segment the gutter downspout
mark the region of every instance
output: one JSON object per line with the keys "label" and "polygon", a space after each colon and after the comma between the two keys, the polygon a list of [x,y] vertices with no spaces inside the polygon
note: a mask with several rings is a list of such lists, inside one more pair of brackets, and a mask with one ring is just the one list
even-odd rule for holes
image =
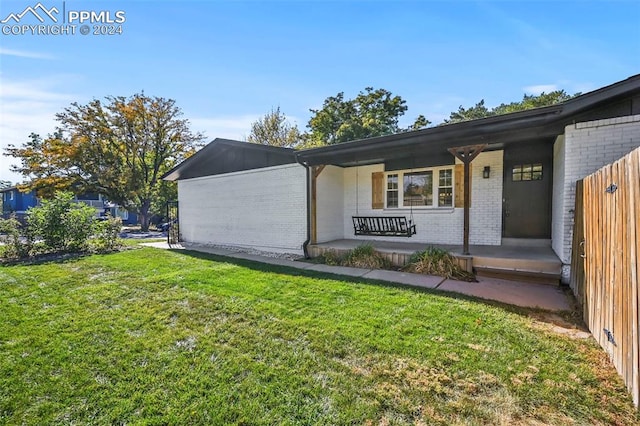
{"label": "gutter downspout", "polygon": [[306,201],[307,233],[306,240],[304,241],[302,246],[304,255],[306,259],[310,258],[308,251],[308,246],[310,242],[311,238],[311,220],[310,197],[310,168],[308,164],[301,162],[297,152],[295,155],[296,162],[301,165],[306,169]]}

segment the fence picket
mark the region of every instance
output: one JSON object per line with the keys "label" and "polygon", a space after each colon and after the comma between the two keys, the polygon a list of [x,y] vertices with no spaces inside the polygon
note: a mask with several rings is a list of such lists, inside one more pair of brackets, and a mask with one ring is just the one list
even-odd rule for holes
{"label": "fence picket", "polygon": [[[577,190],[575,215],[574,236],[572,248],[572,288],[577,298],[583,302],[583,317],[594,337],[610,356],[613,364],[623,379],[637,407],[640,402],[640,292],[638,288],[640,275],[640,263],[638,259],[640,250],[640,147],[616,162],[602,168],[581,181],[582,191]],[[579,248],[580,239],[584,238],[584,251]],[[583,259],[577,259],[583,251],[587,256]],[[612,184],[618,188],[613,190]]]}

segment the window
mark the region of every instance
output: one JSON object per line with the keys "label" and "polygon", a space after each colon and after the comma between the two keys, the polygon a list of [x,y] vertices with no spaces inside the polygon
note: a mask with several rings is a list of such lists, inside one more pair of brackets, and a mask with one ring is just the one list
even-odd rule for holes
{"label": "window", "polygon": [[517,165],[513,166],[512,173],[512,181],[516,182],[523,181],[542,180],[543,174],[543,169],[541,163],[537,163],[533,164],[525,164]]}
{"label": "window", "polygon": [[453,204],[453,184],[452,169],[444,169],[439,171],[438,207],[451,207]]}
{"label": "window", "polygon": [[[386,175],[386,208],[400,208],[453,207],[453,168],[436,168],[434,169],[425,169],[418,171],[395,172]],[[402,183],[401,189],[399,183]]]}
{"label": "window", "polygon": [[386,193],[387,207],[393,208],[398,207],[398,174],[391,174],[387,176],[387,186]]}
{"label": "window", "polygon": [[403,184],[403,206],[433,206],[433,171],[425,171],[420,172],[404,173]]}

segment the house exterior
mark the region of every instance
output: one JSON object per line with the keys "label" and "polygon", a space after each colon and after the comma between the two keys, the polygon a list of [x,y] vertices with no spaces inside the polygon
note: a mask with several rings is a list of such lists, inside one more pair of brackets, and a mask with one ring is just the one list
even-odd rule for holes
{"label": "house exterior", "polygon": [[165,175],[165,179],[178,181],[180,230],[183,241],[199,244],[231,245],[278,252],[306,253],[309,244],[345,239],[397,241],[397,236],[355,235],[353,217],[404,217],[417,227],[409,241],[427,244],[494,246],[516,243],[549,244],[563,265],[562,279],[568,281],[576,181],[640,146],[640,74],[625,80],[580,96],[558,105],[454,124],[300,151],[217,139]]}
{"label": "house exterior", "polygon": [[[35,191],[22,192],[16,187],[11,187],[0,190],[2,196],[3,204],[2,217],[5,219],[13,215],[20,220],[24,220],[28,209],[38,205],[39,199],[36,195]],[[86,204],[96,209],[96,215],[99,216],[109,213],[114,217],[120,217],[125,225],[133,225],[137,223],[137,215],[126,210],[106,200],[103,195],[95,193],[86,193],[74,196],[74,202]]]}
{"label": "house exterior", "polygon": [[19,219],[23,219],[28,209],[29,208],[37,205],[37,199],[34,192],[21,192],[17,187],[13,186],[4,189],[0,189],[0,193],[2,198],[2,218],[8,218],[12,215],[14,215]]}
{"label": "house exterior", "polygon": [[96,209],[96,216],[105,216],[107,213],[113,217],[120,217],[124,225],[134,225],[138,223],[138,218],[136,214],[130,212],[114,203],[108,201],[104,195],[96,193],[88,192],[74,196],[74,202],[83,203]]}

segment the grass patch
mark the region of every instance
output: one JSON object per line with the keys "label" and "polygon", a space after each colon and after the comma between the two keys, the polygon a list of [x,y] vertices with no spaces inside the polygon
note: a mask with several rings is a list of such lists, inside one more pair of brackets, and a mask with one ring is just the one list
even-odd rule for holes
{"label": "grass patch", "polygon": [[528,316],[493,305],[416,290],[380,285],[189,252],[143,248],[106,255],[96,255],[62,263],[0,267],[0,424],[361,424],[636,424],[638,418],[625,388],[603,353],[592,340],[574,340],[537,328]]}

